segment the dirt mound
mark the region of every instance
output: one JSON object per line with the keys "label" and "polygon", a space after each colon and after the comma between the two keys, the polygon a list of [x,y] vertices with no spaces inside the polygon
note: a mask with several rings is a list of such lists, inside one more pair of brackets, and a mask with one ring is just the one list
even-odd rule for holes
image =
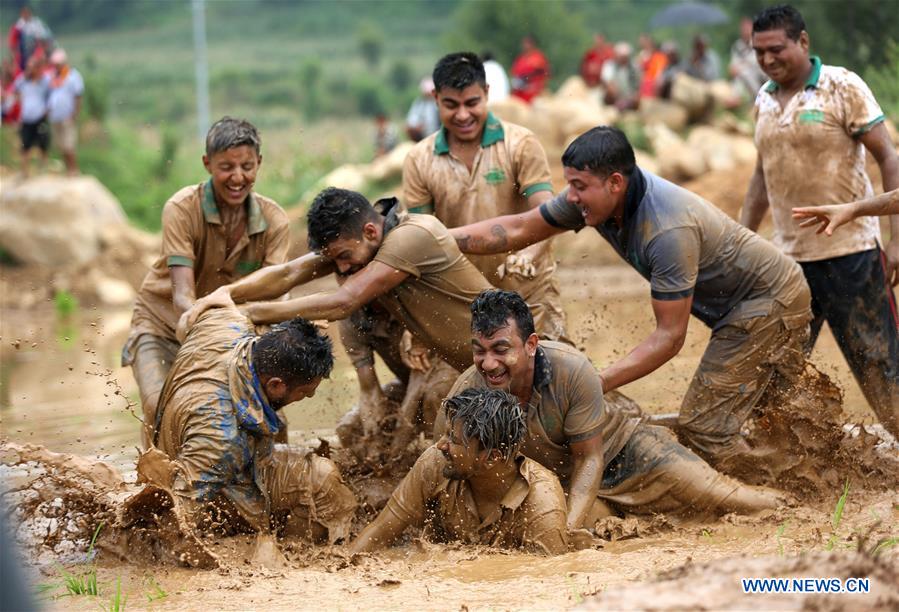
{"label": "dirt mound", "polygon": [[[803,609],[828,610],[862,609],[869,610],[896,610],[899,605],[899,568],[883,559],[862,553],[850,556],[827,553],[811,553],[797,557],[729,558],[701,564],[688,564],[660,574],[652,581],[642,584],[619,587],[597,595],[580,608],[590,610],[697,610],[764,609],[797,610]],[[849,579],[866,579],[870,592],[804,593],[743,593],[743,579],[782,579],[792,586],[792,578],[804,585],[807,578],[840,588],[832,579],[839,579],[847,590],[853,588]]]}

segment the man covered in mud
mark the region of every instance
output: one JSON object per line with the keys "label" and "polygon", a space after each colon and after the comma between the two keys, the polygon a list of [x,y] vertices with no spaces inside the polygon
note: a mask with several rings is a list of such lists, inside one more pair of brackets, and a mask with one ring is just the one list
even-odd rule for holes
{"label": "man covered in mud", "polygon": [[336,464],[313,453],[301,453],[274,443],[282,423],[278,413],[284,406],[313,396],[322,379],[328,377],[333,365],[331,341],[306,320],[296,318],[277,326],[262,335],[255,335],[252,323],[234,307],[208,309],[190,329],[173,364],[160,398],[155,445],[175,463],[171,490],[186,507],[190,520],[211,528],[216,523],[230,527],[239,526],[265,533],[274,526],[283,534],[333,541],[346,536],[356,505],[355,497],[342,481]]}
{"label": "man covered in mud", "polygon": [[564,493],[555,475],[540,464],[523,456],[519,450],[527,435],[525,416],[515,397],[502,390],[468,389],[444,401],[447,430],[437,443],[422,454],[389,499],[387,505],[373,522],[365,528],[351,546],[351,553],[366,552],[388,546],[410,526],[425,527],[425,534],[443,541],[461,540],[466,543],[505,547],[521,547],[546,554],[560,554],[568,550],[565,520],[566,510]]}
{"label": "man covered in mud", "polygon": [[[635,514],[666,513],[676,516],[752,512],[785,504],[785,497],[773,490],[743,484],[714,470],[702,459],[675,440],[668,428],[642,423],[638,407],[617,392],[605,396],[595,369],[584,355],[568,344],[542,340],[535,334],[533,318],[525,301],[517,293],[500,290],[487,290],[471,304],[471,344],[475,363],[459,377],[449,395],[454,396],[468,389],[505,389],[515,396],[526,418],[527,432],[520,451],[556,473],[567,493],[567,531],[593,527],[595,521],[617,510]],[[434,435],[450,430],[445,421],[439,419]]]}
{"label": "man covered in mud", "polygon": [[122,365],[131,365],[139,389],[143,414],[142,442],[145,448],[152,437],[158,399],[166,376],[179,348],[175,333],[179,317],[196,299],[261,267],[286,262],[289,245],[288,217],[276,202],[252,191],[262,161],[260,137],[255,127],[246,121],[225,117],[213,124],[208,133],[203,163],[210,176],[209,181],[181,189],[166,202],[162,215],[162,252],[143,281],[135,303],[130,333],[122,354]]}
{"label": "man covered in mud", "polygon": [[625,135],[615,127],[600,126],[581,135],[571,143],[561,158],[569,188],[551,201],[530,212],[503,217],[452,230],[463,252],[487,253],[512,251],[562,232],[592,226],[621,256],[650,282],[651,303],[657,328],[625,357],[601,369],[599,379],[605,393],[644,377],[675,356],[683,346],[691,313],[713,329],[711,339],[682,402],[677,424],[680,439],[716,466],[727,471],[748,465],[751,470],[766,462],[763,455],[771,449],[752,449],[740,433],[744,423],[770,384],[780,391],[791,388],[806,366],[802,348],[808,334],[810,294],[798,265],[761,237],[743,227],[702,198],[636,166],[634,152]]}
{"label": "man covered in mud", "polygon": [[315,196],[307,217],[309,247],[313,252],[281,265],[269,267],[218,290],[195,304],[184,321],[188,322],[211,305],[271,299],[311,280],[337,271],[346,277],[337,289],[283,301],[249,303],[242,308],[255,323],[274,323],[296,317],[334,321],[345,318],[375,300],[424,344],[459,371],[471,365],[471,354],[465,337],[457,332],[468,326],[470,302],[490,284],[461,253],[446,227],[431,215],[411,214],[398,208],[396,199],[380,200],[376,209],[361,193],[330,187]]}
{"label": "man covered in mud", "polygon": [[758,93],[754,108],[757,163],[743,205],[740,222],[755,231],[770,207],[774,228],[773,244],[799,263],[811,290],[813,319],[806,351],[811,352],[823,324],[827,322],[868,403],[886,429],[899,438],[899,320],[893,287],[899,284],[899,214],[890,215],[891,240],[883,247],[879,220],[872,218],[857,218],[832,237],[822,236],[792,219],[792,206],[847,203],[874,195],[865,165],[867,150],[879,165],[884,192],[899,188],[899,159],[884,122],[885,116],[867,84],[858,75],[842,67],[823,64],[820,58],[809,53],[811,42],[801,14],[789,5],[767,8],[754,18],[751,41],[759,64],[770,80]]}
{"label": "man covered in mud", "polygon": [[[447,227],[452,228],[503,215],[524,212],[539,206],[552,198],[551,176],[546,154],[536,137],[526,128],[500,120],[488,111],[488,87],[483,64],[476,54],[463,52],[446,55],[438,61],[433,71],[434,94],[443,128],[417,144],[406,157],[403,170],[403,203],[412,213],[432,213]],[[557,340],[565,336],[565,317],[556,283],[553,277],[556,266],[550,239],[513,253],[469,257],[492,286],[519,292],[532,306],[538,332],[544,339]]]}

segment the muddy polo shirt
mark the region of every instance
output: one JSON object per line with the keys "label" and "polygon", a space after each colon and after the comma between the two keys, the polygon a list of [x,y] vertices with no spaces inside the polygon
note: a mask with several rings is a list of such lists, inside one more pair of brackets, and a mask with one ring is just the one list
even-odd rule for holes
{"label": "muddy polo shirt", "polygon": [[265,432],[280,428],[274,410],[269,406],[260,382],[250,363],[234,364],[232,357],[236,347],[254,336],[254,328],[247,318],[234,309],[220,308],[205,312],[191,330],[173,364],[159,403],[157,447],[182,466],[186,472],[175,481],[175,492],[184,497],[198,501],[211,501],[221,494],[237,507],[243,516],[255,523],[260,521],[265,509],[264,487],[257,483],[256,464],[269,458],[273,450],[273,435]]}
{"label": "muddy polo shirt", "polygon": [[567,551],[566,530],[567,505],[562,488],[554,474],[536,462],[524,457],[518,459],[518,476],[502,500],[498,509],[481,520],[471,487],[467,480],[451,480],[442,475],[446,462],[441,452],[433,445],[422,454],[391,496],[384,510],[405,523],[425,527],[427,533],[439,540],[511,548],[521,547],[546,554],[559,554]]}
{"label": "muddy polo shirt", "polygon": [[408,278],[386,294],[376,300],[427,346],[434,349],[441,357],[458,370],[463,370],[473,363],[470,345],[470,304],[479,293],[491,287],[481,274],[462,254],[445,226],[434,216],[408,213],[395,206],[387,214],[385,225],[385,236],[374,260],[408,274]]}
{"label": "muddy polo shirt", "polygon": [[821,64],[819,57],[812,57],[813,68],[805,87],[782,107],[775,97],[778,85],[770,80],[757,95],[754,110],[756,124],[755,143],[760,156],[775,229],[773,242],[797,261],[815,261],[837,257],[875,248],[880,240],[880,225],[875,217],[862,217],[852,221],[832,236],[817,233],[815,227],[801,228],[790,212],[792,207],[850,202],[874,195],[865,167],[865,147],[857,138],[884,120],[884,115],[869,88],[859,76],[844,68]]}
{"label": "muddy polo shirt", "polygon": [[[406,158],[403,171],[403,202],[411,213],[432,213],[450,229],[503,215],[522,213],[529,210],[528,197],[541,191],[552,192],[551,177],[546,154],[534,134],[525,128],[498,120],[490,113],[487,119],[480,147],[470,172],[464,163],[453,156],[447,142],[445,129],[441,129],[415,145]],[[506,255],[467,256],[494,287],[518,291],[527,301],[549,283],[555,268],[555,261],[551,249],[535,262],[537,271],[534,279],[524,280],[514,275],[506,275],[503,280],[497,276],[497,267],[504,263]]]}
{"label": "muddy polo shirt", "polygon": [[144,279],[136,300],[129,343],[141,334],[146,333],[174,340],[177,320],[172,303],[172,290],[169,266],[186,266],[194,269],[196,298],[200,298],[220,287],[235,281],[261,267],[286,262],[289,245],[289,231],[287,214],[274,201],[253,192],[247,199],[248,214],[245,231],[231,251],[227,250],[227,238],[214,197],[210,180],[203,184],[187,187],[176,193],[165,205],[162,216],[163,224],[162,253]]}
{"label": "muddy polo shirt", "polygon": [[[782,253],[772,244],[733,220],[722,211],[697,195],[637,167],[628,183],[622,228],[612,218],[595,228],[631,266],[650,282],[652,299],[677,300],[693,296],[692,313],[714,330],[741,319],[770,315],[775,301],[787,307],[798,297],[805,283],[800,267]],[[540,212],[547,223],[559,228],[579,230],[585,226],[580,207],[566,201],[567,191],[541,206]]]}
{"label": "muddy polo shirt", "polygon": [[[618,408],[605,404],[599,375],[585,355],[567,344],[549,341],[540,341],[536,357],[532,395],[526,410],[528,437],[520,450],[523,454],[555,472],[565,487],[570,479],[573,466],[569,443],[587,440],[599,435],[603,444],[604,466],[619,453],[630,438],[640,419]],[[458,377],[448,396],[452,397],[469,388],[488,388],[486,382],[474,365]]]}

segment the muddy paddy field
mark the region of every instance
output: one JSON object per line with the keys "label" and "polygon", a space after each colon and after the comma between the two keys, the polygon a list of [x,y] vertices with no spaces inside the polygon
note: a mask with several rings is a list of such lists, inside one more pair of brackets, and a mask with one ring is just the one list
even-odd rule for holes
{"label": "muddy paddy field", "polygon": [[[261,559],[255,540],[248,536],[207,543],[223,561],[217,569],[202,570],[148,561],[98,545],[90,558],[87,553],[98,514],[73,515],[69,508],[101,503],[97,495],[64,501],[58,516],[52,518],[59,475],[45,478],[14,449],[26,445],[105,462],[134,490],[139,424],[134,415],[137,390],[128,368],[119,367],[119,353],[128,331],[131,310],[78,308],[65,316],[52,301],[41,299],[24,308],[9,294],[34,289],[6,278],[0,329],[0,426],[3,443],[0,468],[5,504],[20,521],[40,503],[44,523],[30,522],[20,553],[29,562],[30,587],[44,609],[89,610],[114,608],[117,599],[129,609],[398,609],[545,609],[550,608],[641,609],[899,609],[899,492],[882,479],[848,474],[836,460],[831,485],[814,494],[802,495],[796,505],[754,517],[726,516],[719,520],[675,525],[666,520],[608,519],[597,547],[552,558],[425,542],[409,534],[401,544],[382,553],[348,558],[341,546],[314,547],[299,541],[280,541],[281,558]],[[571,335],[597,366],[621,357],[654,327],[647,284],[594,235],[587,231],[558,238],[559,276]],[[313,444],[321,437],[335,444],[334,425],[356,399],[356,379],[332,328],[339,356],[331,379],[323,383],[314,398],[286,408],[292,445]],[[621,389],[650,414],[675,413],[710,333],[694,319],[683,351],[650,377]],[[846,578],[868,576],[869,594],[744,595],[740,578],[791,577]],[[842,388],[844,420],[856,424],[871,424],[875,420],[826,328],[811,359]],[[68,595],[64,579],[96,572],[98,595]],[[893,460],[899,458],[898,448],[881,445],[880,451]],[[86,469],[103,471],[90,461]]]}

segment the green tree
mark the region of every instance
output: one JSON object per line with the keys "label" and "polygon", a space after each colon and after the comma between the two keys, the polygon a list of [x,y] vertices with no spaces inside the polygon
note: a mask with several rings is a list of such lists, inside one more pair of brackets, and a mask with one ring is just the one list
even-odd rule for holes
{"label": "green tree", "polygon": [[384,36],[383,32],[378,25],[373,22],[364,22],[359,28],[357,32],[357,38],[359,51],[367,65],[372,68],[377,68],[381,60],[384,48]]}
{"label": "green tree", "polygon": [[519,53],[522,38],[529,34],[536,37],[539,46],[550,62],[554,82],[558,82],[572,74],[576,74],[581,56],[590,43],[590,36],[576,8],[577,4],[561,0],[465,0],[453,14],[454,26],[447,38],[448,45],[455,50],[468,50],[478,53],[486,49],[491,50],[499,61],[509,67]]}
{"label": "green tree", "polygon": [[399,59],[392,64],[390,69],[388,79],[391,85],[400,93],[410,87],[413,81],[413,73],[412,68],[407,60]]}

